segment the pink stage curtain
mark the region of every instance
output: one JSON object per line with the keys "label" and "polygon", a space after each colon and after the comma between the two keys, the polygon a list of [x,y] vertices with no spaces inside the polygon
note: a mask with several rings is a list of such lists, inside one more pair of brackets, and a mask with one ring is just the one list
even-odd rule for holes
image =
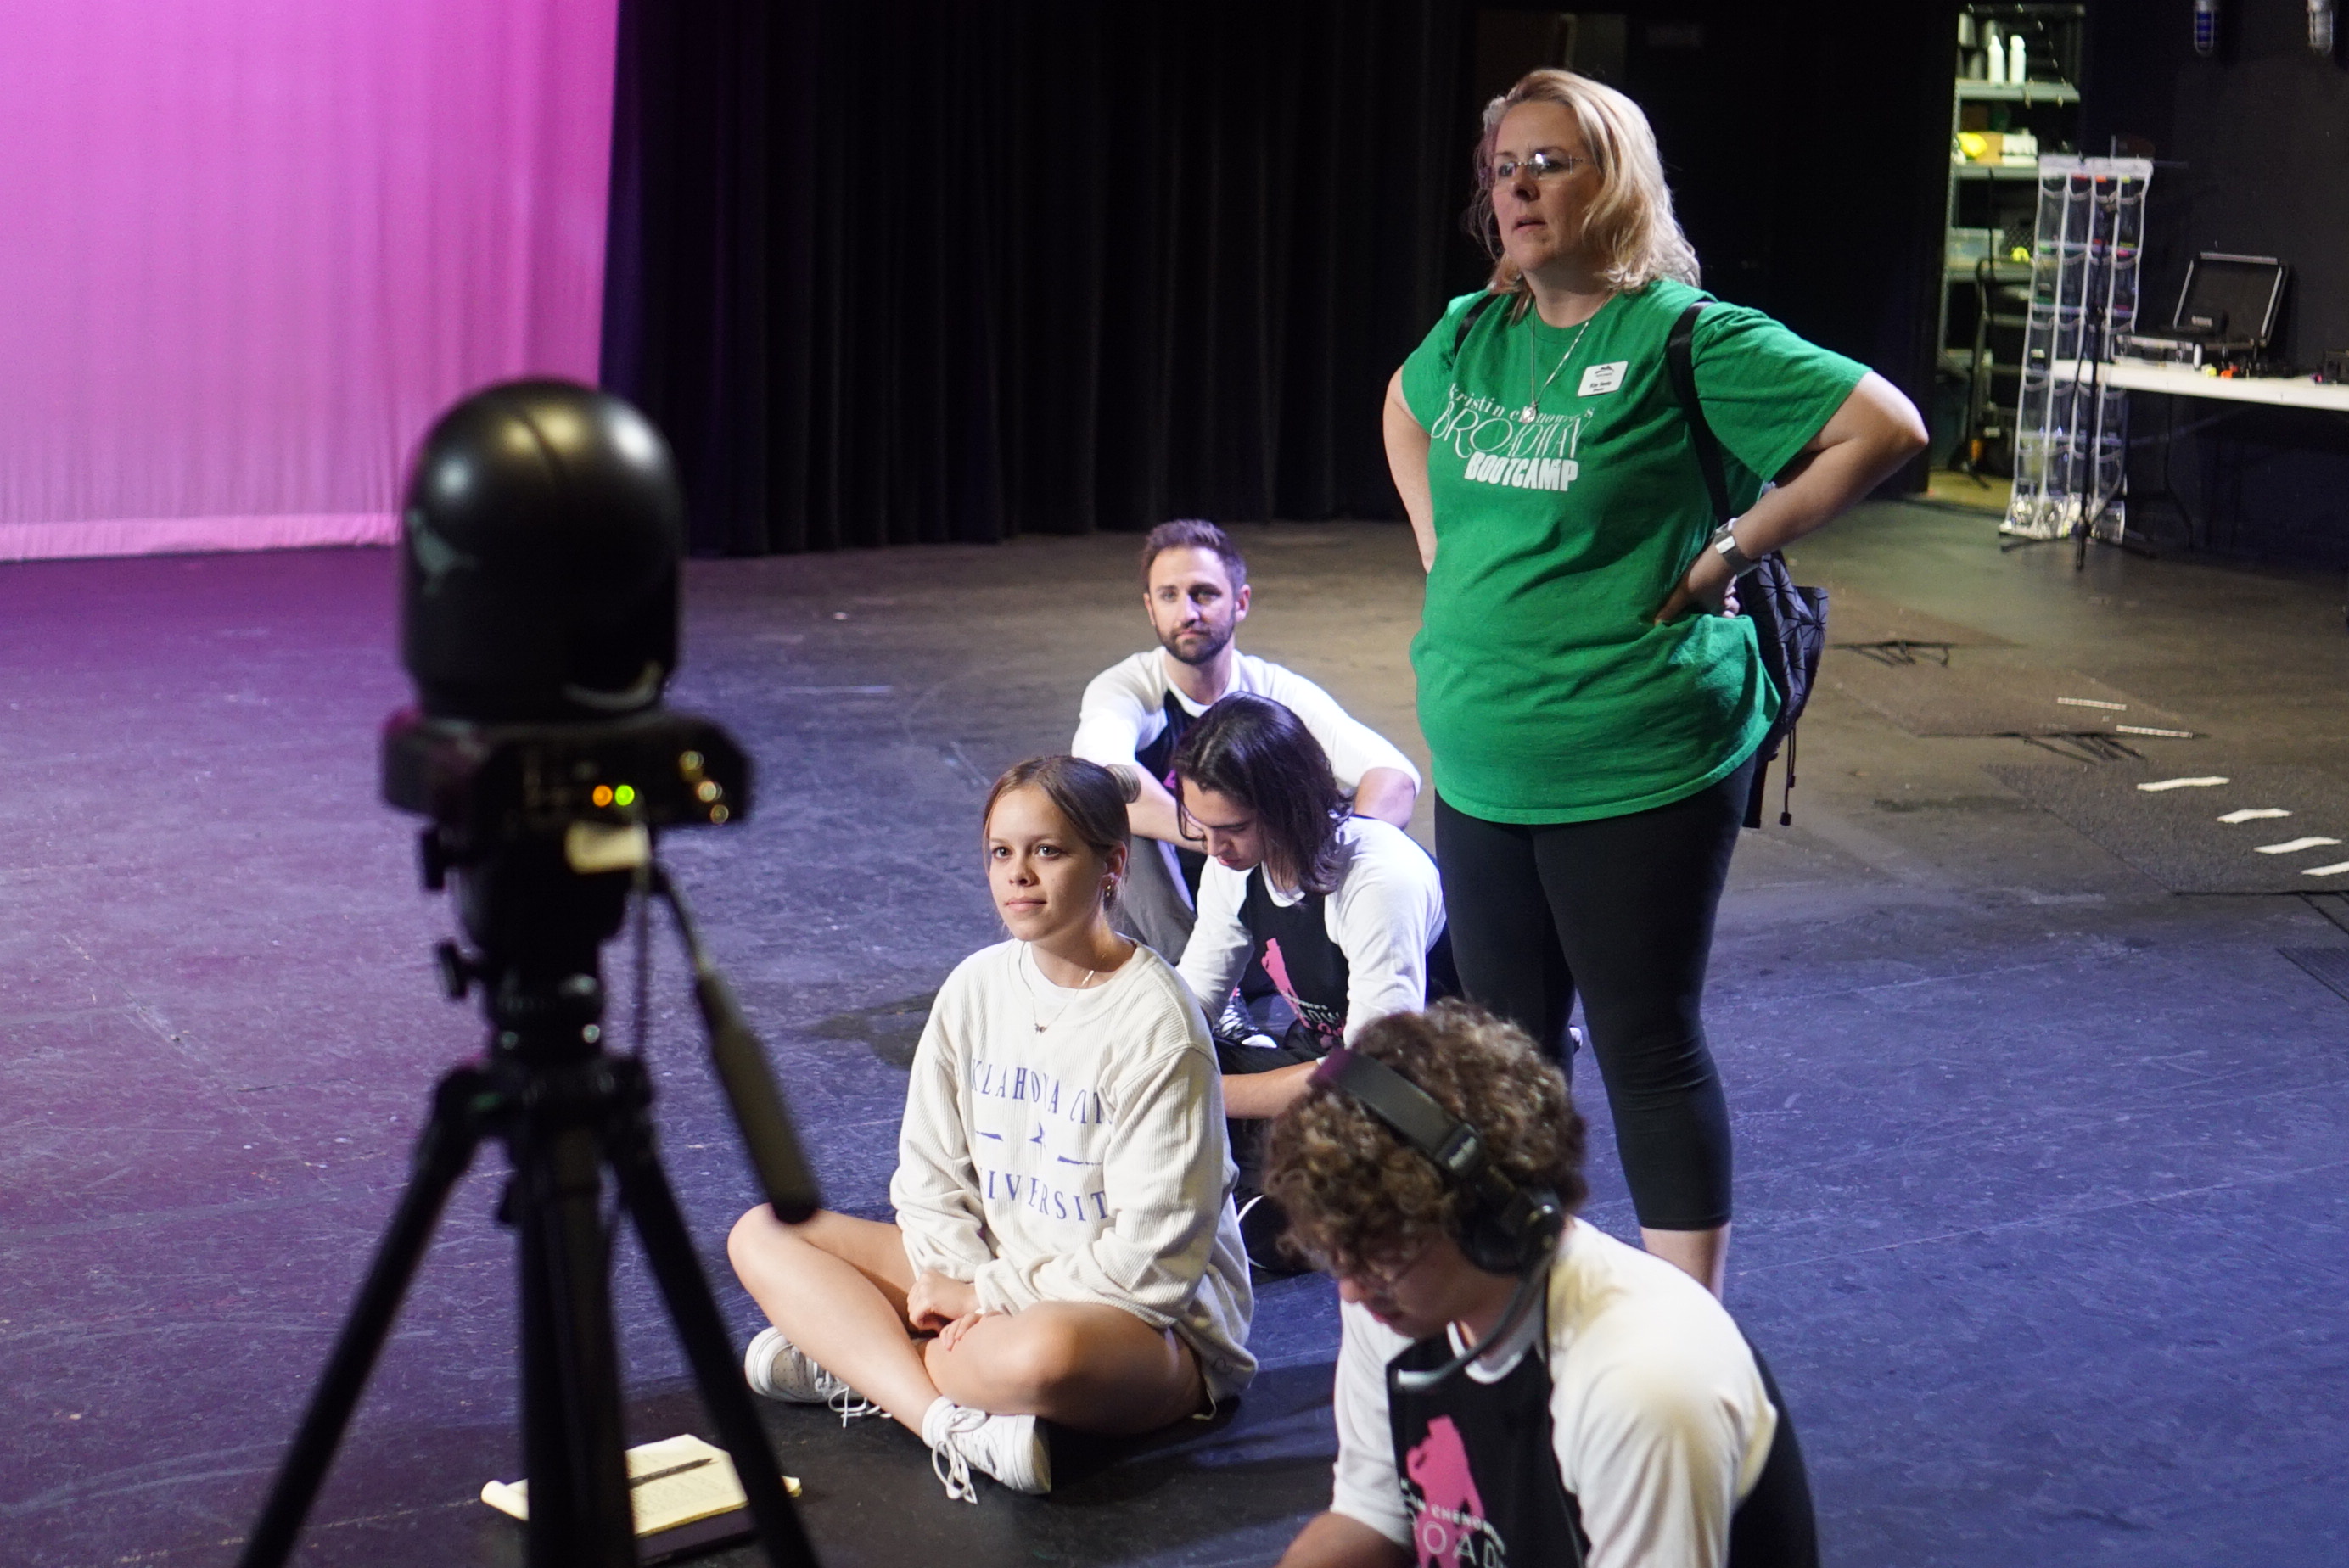
{"label": "pink stage curtain", "polygon": [[617,0],[8,0],[0,6],[0,560],[390,540],[405,459],[438,411],[472,387],[526,373],[596,378]]}

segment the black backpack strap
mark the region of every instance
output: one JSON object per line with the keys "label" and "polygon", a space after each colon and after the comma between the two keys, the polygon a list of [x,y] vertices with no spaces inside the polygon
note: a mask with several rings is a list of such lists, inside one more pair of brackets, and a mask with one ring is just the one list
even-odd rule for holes
{"label": "black backpack strap", "polygon": [[1699,316],[1710,302],[1702,299],[1689,305],[1678,318],[1667,339],[1667,362],[1672,387],[1686,419],[1717,524],[1730,521],[1728,492],[1719,444],[1704,416],[1694,382],[1692,360],[1692,335]]}
{"label": "black backpack strap", "polygon": [[1487,292],[1464,312],[1456,330],[1452,350],[1453,358],[1456,361],[1457,356],[1469,333],[1479,317],[1505,296],[1499,294]]}
{"label": "black backpack strap", "polygon": [[[1697,320],[1711,301],[1692,302],[1676,321],[1667,338],[1667,366],[1674,393],[1688,424],[1692,443],[1705,483],[1716,526],[1731,521],[1729,497],[1719,442],[1703,414],[1694,381],[1692,338]],[[1777,749],[1777,738],[1774,733],[1757,754],[1744,820],[1745,827],[1758,829],[1762,824],[1769,761]],[[1765,602],[1759,600],[1745,606],[1748,618],[1757,621],[1757,635],[1764,641],[1764,665],[1784,697],[1788,684],[1772,666],[1770,643],[1778,631]],[[1750,586],[1741,597],[1754,596]]]}

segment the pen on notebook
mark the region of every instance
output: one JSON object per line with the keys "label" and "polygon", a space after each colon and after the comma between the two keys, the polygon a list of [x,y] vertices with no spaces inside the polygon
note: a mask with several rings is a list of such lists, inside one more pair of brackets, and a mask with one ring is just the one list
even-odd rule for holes
{"label": "pen on notebook", "polygon": [[630,1478],[629,1485],[632,1490],[648,1483],[707,1466],[714,1462],[714,1456],[705,1456]]}

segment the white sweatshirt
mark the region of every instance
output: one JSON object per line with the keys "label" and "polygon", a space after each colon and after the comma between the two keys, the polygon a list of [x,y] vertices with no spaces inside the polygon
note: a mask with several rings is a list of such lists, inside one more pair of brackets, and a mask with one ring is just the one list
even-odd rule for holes
{"label": "white sweatshirt", "polygon": [[[1425,1005],[1427,952],[1445,923],[1440,876],[1433,858],[1403,831],[1381,820],[1356,817],[1340,826],[1343,870],[1323,906],[1323,928],[1348,961],[1348,994],[1344,1037],[1350,1043],[1367,1023],[1396,1012],[1421,1010]],[[1177,971],[1205,1010],[1219,1012],[1246,969],[1255,944],[1240,918],[1251,872],[1236,872],[1210,857],[1201,877],[1195,923]],[[1276,904],[1292,906],[1302,894],[1273,886],[1268,874],[1268,889]]]}
{"label": "white sweatshirt", "polygon": [[[1722,1305],[1682,1271],[1578,1221],[1572,1222],[1550,1274],[1547,1308],[1551,1439],[1561,1482],[1576,1498],[1591,1548],[1588,1568],[1718,1568],[1725,1562],[1730,1515],[1758,1481],[1778,1425],[1748,1346]],[[1384,1368],[1410,1344],[1357,1305],[1344,1305],[1333,1402],[1340,1443],[1332,1508],[1408,1548],[1411,1522],[1397,1479]],[[1541,1317],[1531,1314],[1495,1366],[1475,1361],[1461,1374],[1488,1383],[1504,1378],[1534,1346]]]}
{"label": "white sweatshirt", "polygon": [[[1081,699],[1079,724],[1071,746],[1071,755],[1108,767],[1134,765],[1139,752],[1165,729],[1164,700],[1170,691],[1194,717],[1206,710],[1179,692],[1166,674],[1166,655],[1160,647],[1137,654],[1106,669],[1088,684]],[[1279,665],[1235,652],[1228,690],[1263,696],[1288,707],[1324,748],[1338,783],[1351,790],[1372,768],[1389,768],[1403,773],[1418,786],[1421,776],[1410,758],[1391,742],[1352,717],[1322,687]]]}
{"label": "white sweatshirt", "polygon": [[1257,1364],[1246,1347],[1254,1302],[1230,1194],[1236,1173],[1229,1156],[1216,1062],[1200,1011],[1171,968],[1146,946],[1092,989],[1058,988],[1041,978],[1021,942],[1009,941],[973,954],[955,968],[936,997],[914,1061],[891,1195],[912,1266],[972,1283],[984,1309],[1009,1313],[1045,1300],[1109,1304],[1179,1334],[1197,1355],[1209,1392],[1220,1401],[1246,1387]]}

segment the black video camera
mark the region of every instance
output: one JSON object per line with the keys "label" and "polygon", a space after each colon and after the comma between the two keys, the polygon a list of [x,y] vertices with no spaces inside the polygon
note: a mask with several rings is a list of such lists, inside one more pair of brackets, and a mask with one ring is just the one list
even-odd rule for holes
{"label": "black video camera", "polygon": [[639,413],[620,399],[568,383],[543,379],[494,386],[456,406],[429,434],[416,461],[403,514],[403,656],[420,699],[388,720],[382,739],[382,793],[388,804],[430,819],[422,841],[425,883],[437,890],[450,869],[479,864],[521,844],[559,842],[576,873],[619,870],[620,838],[643,830],[738,821],[750,805],[749,759],[716,723],[664,708],[660,695],[676,661],[682,505],[664,442]]}

